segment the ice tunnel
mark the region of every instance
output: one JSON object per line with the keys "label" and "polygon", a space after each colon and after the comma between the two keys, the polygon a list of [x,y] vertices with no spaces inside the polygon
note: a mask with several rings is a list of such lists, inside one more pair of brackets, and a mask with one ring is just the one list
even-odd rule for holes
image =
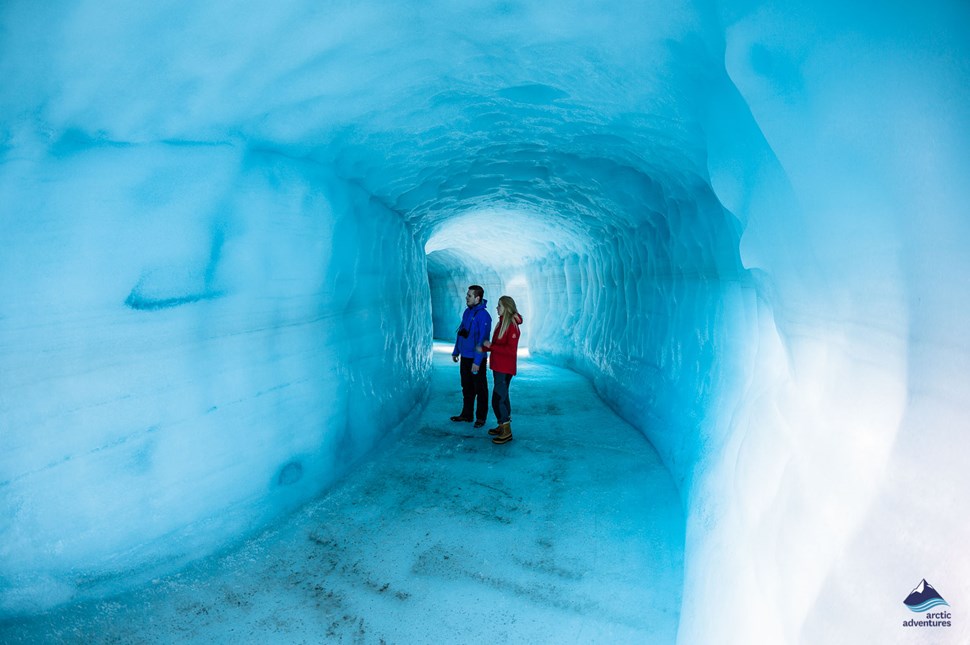
{"label": "ice tunnel", "polygon": [[889,3],[876,9],[831,1],[505,2],[152,3],[12,1],[0,7],[0,616],[9,620],[150,581],[259,530],[321,493],[423,405],[434,339],[452,335],[465,285],[484,282],[488,293],[512,292],[530,315],[527,344],[533,355],[584,374],[604,400],[652,443],[675,483],[687,524],[678,643],[923,642],[901,600],[923,578],[948,600],[953,624],[933,633],[942,642],[970,641],[969,472],[970,276],[970,11],[964,2]]}

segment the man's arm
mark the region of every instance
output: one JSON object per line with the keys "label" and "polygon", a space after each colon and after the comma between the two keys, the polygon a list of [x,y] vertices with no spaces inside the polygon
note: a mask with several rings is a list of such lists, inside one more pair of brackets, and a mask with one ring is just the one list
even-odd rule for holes
{"label": "man's arm", "polygon": [[486,316],[478,316],[476,322],[476,328],[478,332],[476,345],[475,366],[479,366],[486,355],[482,347],[482,343],[490,338],[491,328],[491,318]]}

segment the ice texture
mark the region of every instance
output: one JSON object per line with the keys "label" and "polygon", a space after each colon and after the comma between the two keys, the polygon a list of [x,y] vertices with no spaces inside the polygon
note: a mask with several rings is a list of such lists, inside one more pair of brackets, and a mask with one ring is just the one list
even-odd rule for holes
{"label": "ice texture", "polygon": [[497,448],[472,424],[443,422],[454,411],[457,368],[450,359],[451,343],[437,342],[433,359],[429,403],[406,432],[395,436],[321,497],[239,546],[117,597],[74,603],[43,614],[0,623],[0,641],[6,645],[69,641],[78,643],[141,642],[365,643],[496,642],[672,643],[676,637],[683,575],[684,520],[674,482],[643,435],[609,410],[585,377],[535,359],[522,359],[513,389],[515,441]]}
{"label": "ice texture", "polygon": [[[424,272],[424,254],[401,219],[315,165],[271,153],[239,151],[237,147],[153,144],[117,148],[95,146],[52,159],[5,159],[2,282],[3,297],[3,448],[0,452],[2,607],[5,612],[34,611],[78,594],[102,593],[177,567],[263,525],[319,493],[423,399],[429,353],[413,350],[430,342],[427,280],[410,281]],[[20,179],[34,173],[57,186],[52,192]]]}
{"label": "ice texture", "polygon": [[[314,497],[424,401],[433,336],[446,337],[468,283],[485,283],[490,304],[507,288],[527,315],[530,351],[586,374],[606,401],[650,440],[677,486],[687,521],[679,643],[907,642],[901,598],[925,577],[948,599],[966,591],[969,490],[970,370],[970,186],[970,10],[958,0],[872,7],[825,0],[735,2],[437,2],[384,4],[291,2],[274,8],[161,1],[148,7],[93,0],[45,4],[14,0],[0,7],[0,548],[0,611],[15,616],[124,588],[224,547]],[[940,637],[970,641],[970,624],[963,620]]]}

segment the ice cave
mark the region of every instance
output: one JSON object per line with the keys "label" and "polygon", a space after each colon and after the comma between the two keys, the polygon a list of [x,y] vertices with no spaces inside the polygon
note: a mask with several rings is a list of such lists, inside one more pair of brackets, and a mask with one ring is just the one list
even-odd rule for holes
{"label": "ice cave", "polygon": [[[120,2],[116,0],[6,0],[0,6],[0,634],[2,643],[213,642],[832,644],[970,642],[970,338],[970,5],[961,0],[871,4],[830,0],[459,1]],[[470,284],[482,284],[490,307],[509,293],[524,312],[519,370],[511,389],[516,440],[496,447],[481,430],[447,419],[459,403],[458,372],[449,355]]]}

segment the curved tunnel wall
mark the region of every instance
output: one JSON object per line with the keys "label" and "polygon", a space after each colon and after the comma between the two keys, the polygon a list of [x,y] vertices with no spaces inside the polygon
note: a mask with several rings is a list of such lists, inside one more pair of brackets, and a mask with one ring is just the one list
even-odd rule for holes
{"label": "curved tunnel wall", "polygon": [[169,570],[246,533],[313,495],[419,402],[427,369],[432,295],[423,245],[457,216],[496,207],[527,211],[514,263],[528,275],[532,348],[589,374],[606,397],[657,446],[680,489],[689,520],[681,642],[711,642],[711,625],[738,642],[867,640],[885,612],[879,602],[842,621],[840,611],[865,579],[870,597],[898,596],[931,570],[955,585],[970,573],[963,559],[941,568],[938,554],[968,541],[964,502],[922,503],[937,490],[920,471],[959,491],[969,483],[951,439],[966,430],[967,317],[966,195],[967,136],[966,10],[942,2],[925,13],[895,7],[878,16],[805,4],[633,5],[601,14],[578,2],[549,11],[530,3],[456,9],[443,5],[373,11],[337,2],[323,15],[301,5],[231,21],[219,7],[156,6],[149,15],[96,3],[72,3],[70,12],[13,2],[4,6],[0,67],[11,88],[2,95],[2,204],[3,459],[0,469],[0,602],[5,613],[34,612],[72,597],[111,590],[112,576]]}
{"label": "curved tunnel wall", "polygon": [[[319,493],[421,403],[430,356],[412,349],[430,343],[428,281],[413,279],[425,269],[424,253],[400,218],[319,166],[270,152],[242,151],[237,147],[154,144],[113,146],[88,142],[70,146],[58,141],[59,153],[6,157],[4,193],[26,218],[5,218],[3,266],[4,322],[3,542],[0,592],[4,612],[33,612],[77,596],[105,594],[167,572],[254,530]],[[11,178],[36,174],[59,186],[56,197]]]}

